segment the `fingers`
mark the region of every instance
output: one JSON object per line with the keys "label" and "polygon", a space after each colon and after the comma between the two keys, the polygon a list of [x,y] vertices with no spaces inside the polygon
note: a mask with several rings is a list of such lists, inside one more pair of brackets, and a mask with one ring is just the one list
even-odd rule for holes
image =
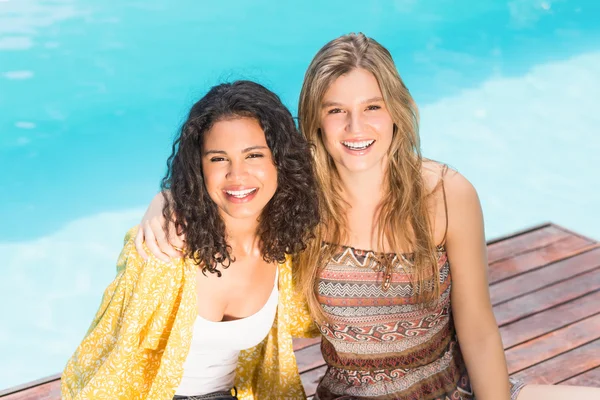
{"label": "fingers", "polygon": [[173,248],[181,253],[182,253],[182,250],[186,247],[185,236],[183,233],[178,234],[175,225],[175,223],[170,223],[169,226],[169,240]]}
{"label": "fingers", "polygon": [[[184,235],[177,235],[175,223],[170,220],[168,226],[168,235],[163,228],[165,221],[162,211],[164,206],[164,197],[162,193],[158,193],[153,199],[146,212],[143,217],[141,224],[135,239],[135,244],[139,254],[146,260],[148,256],[148,252],[151,253],[159,259],[167,262],[172,258],[183,257],[183,250],[185,247],[185,239]],[[169,192],[163,193],[168,196]]]}
{"label": "fingers", "polygon": [[173,246],[173,244],[180,248],[183,246],[177,246],[177,244],[170,242],[169,239],[165,233],[162,225],[162,221],[158,219],[153,219],[150,221],[150,225],[156,238],[156,242],[161,252],[162,253],[167,255],[172,258],[182,257],[181,251],[176,250]]}
{"label": "fingers", "polygon": [[144,233],[142,225],[141,224],[138,226],[138,230],[135,239],[135,246],[137,251],[141,257],[145,260],[148,258],[147,252],[146,254],[143,244],[144,242]]}
{"label": "fingers", "polygon": [[[150,221],[145,221],[143,225],[144,234],[145,238],[145,243],[149,251],[155,256],[159,259],[166,262],[170,261],[169,255],[162,252],[158,244],[154,233],[151,226]],[[162,233],[162,228],[158,230]]]}

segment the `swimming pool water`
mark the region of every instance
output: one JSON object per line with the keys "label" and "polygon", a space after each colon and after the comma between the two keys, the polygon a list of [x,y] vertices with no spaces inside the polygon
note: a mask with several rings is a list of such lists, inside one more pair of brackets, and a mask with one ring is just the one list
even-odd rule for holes
{"label": "swimming pool water", "polygon": [[125,231],[139,220],[147,203],[158,189],[172,139],[189,106],[211,86],[223,80],[255,79],[278,93],[294,113],[305,69],[316,51],[330,39],[351,31],[362,31],[389,48],[404,79],[420,106],[422,143],[425,156],[448,162],[473,182],[480,195],[485,215],[487,236],[494,237],[548,220],[600,240],[598,166],[600,117],[596,113],[600,90],[600,3],[590,0],[503,1],[397,0],[362,2],[341,1],[317,2],[227,1],[217,2],[181,1],[0,0],[0,222],[0,252],[4,257],[0,287],[0,389],[59,372],[86,330],[106,285],[110,282]]}

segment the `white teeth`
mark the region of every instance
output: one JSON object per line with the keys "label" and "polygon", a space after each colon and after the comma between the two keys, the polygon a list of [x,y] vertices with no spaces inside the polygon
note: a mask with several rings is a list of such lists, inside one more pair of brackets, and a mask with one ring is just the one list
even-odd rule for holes
{"label": "white teeth", "polygon": [[342,141],[342,144],[347,147],[353,150],[362,150],[367,148],[375,142],[375,140],[366,140],[368,141],[350,142],[346,141]]}
{"label": "white teeth", "polygon": [[237,198],[243,198],[247,196],[257,190],[256,188],[254,188],[250,189],[237,191],[233,191],[227,190],[225,191],[227,194]]}

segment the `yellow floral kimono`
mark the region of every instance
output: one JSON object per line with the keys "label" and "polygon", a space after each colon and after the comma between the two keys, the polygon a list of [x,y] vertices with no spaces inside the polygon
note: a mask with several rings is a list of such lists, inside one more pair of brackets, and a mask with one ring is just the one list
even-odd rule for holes
{"label": "yellow floral kimono", "polygon": [[[68,362],[62,375],[61,391],[63,399],[158,399],[163,400],[172,399],[182,377],[184,363],[190,347],[194,322],[197,316],[195,283],[197,266],[189,260],[178,259],[165,263],[152,256],[145,262],[135,250],[134,240],[137,228],[133,228],[126,235],[125,244],[117,264],[117,276],[105,291],[100,307],[84,339]],[[240,399],[306,399],[293,351],[292,337],[305,337],[318,335],[318,331],[308,313],[306,305],[295,294],[292,287],[291,262],[289,258],[279,268],[279,299],[277,316],[267,337],[257,347],[241,352],[236,373],[236,385]]]}

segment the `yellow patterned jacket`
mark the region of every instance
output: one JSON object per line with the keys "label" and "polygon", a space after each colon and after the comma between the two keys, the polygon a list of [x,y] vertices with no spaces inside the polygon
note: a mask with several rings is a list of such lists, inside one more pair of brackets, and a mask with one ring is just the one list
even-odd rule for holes
{"label": "yellow patterned jacket", "polygon": [[[176,259],[167,264],[152,256],[145,262],[135,250],[134,239],[137,228],[132,228],[125,237],[125,244],[117,264],[117,276],[105,291],[100,307],[84,339],[68,362],[62,375],[61,392],[63,399],[172,399],[182,377],[184,363],[190,347],[194,322],[197,316],[196,299],[196,267],[190,260]],[[236,385],[240,399],[306,399],[300,379],[293,350],[292,337],[305,337],[318,335],[318,331],[309,315],[305,304],[294,293],[292,286],[291,263],[289,259],[279,266],[279,299],[277,316],[267,337],[257,347],[241,352],[236,373]]]}

